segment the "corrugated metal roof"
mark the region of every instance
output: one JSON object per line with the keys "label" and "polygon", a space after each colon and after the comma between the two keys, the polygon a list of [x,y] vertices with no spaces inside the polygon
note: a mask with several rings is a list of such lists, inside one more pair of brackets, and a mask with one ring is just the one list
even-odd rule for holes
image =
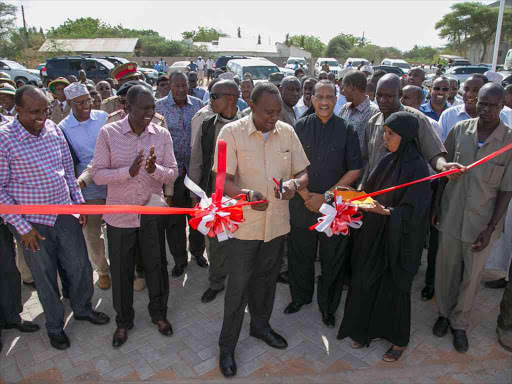
{"label": "corrugated metal roof", "polygon": [[133,53],[139,39],[137,38],[98,38],[94,39],[47,39],[38,51],[43,52],[68,51],[75,52],[104,52]]}
{"label": "corrugated metal roof", "polygon": [[262,44],[257,44],[257,39],[241,38],[230,38],[220,37],[217,43],[205,43],[197,42],[193,45],[206,45],[210,52],[238,52],[242,53],[247,52],[264,54],[265,53],[277,54],[277,49],[275,45],[264,44],[262,40]]}

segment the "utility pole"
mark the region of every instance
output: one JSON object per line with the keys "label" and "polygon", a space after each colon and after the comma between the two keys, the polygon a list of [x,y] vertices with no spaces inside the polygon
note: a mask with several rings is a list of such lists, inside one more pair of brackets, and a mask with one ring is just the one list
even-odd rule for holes
{"label": "utility pole", "polygon": [[500,46],[501,34],[502,26],[504,11],[505,4],[505,0],[501,0],[500,4],[498,21],[495,40],[493,56],[492,65],[492,71],[496,73],[496,68],[497,64],[498,54]]}
{"label": "utility pole", "polygon": [[23,23],[24,37],[25,37],[24,42],[24,46],[26,50],[28,46],[28,32],[27,32],[25,16],[24,10],[24,6],[23,5],[21,6],[22,12]]}

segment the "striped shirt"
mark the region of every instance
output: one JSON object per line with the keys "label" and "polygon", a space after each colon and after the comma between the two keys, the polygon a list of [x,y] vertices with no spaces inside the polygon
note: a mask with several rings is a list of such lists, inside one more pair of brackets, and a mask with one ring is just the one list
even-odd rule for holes
{"label": "striped shirt", "polygon": [[[51,121],[47,119],[39,136],[34,136],[27,131],[16,118],[11,122],[0,126],[0,188],[0,204],[6,205],[63,204],[83,204],[84,200],[75,178],[72,158],[67,143],[61,130]],[[53,226],[58,215],[18,215],[6,214],[1,216],[8,222],[13,225],[22,236],[32,229],[30,222]]]}
{"label": "striped shirt", "polygon": [[[153,123],[149,124],[145,131],[139,136],[132,131],[129,121],[129,116],[119,121],[103,126],[99,132],[93,158],[92,173],[94,182],[99,185],[108,185],[106,205],[134,205],[145,206],[154,194],[163,198],[163,184],[172,184],[177,176],[177,166],[171,136],[168,130]],[[135,228],[140,227],[140,215],[134,214],[106,214],[102,217],[111,226],[121,228]],[[138,174],[133,178],[129,173],[129,168],[142,149],[144,153],[144,158],[142,166]],[[153,145],[156,157],[156,170],[150,175],[145,169],[145,162]]]}

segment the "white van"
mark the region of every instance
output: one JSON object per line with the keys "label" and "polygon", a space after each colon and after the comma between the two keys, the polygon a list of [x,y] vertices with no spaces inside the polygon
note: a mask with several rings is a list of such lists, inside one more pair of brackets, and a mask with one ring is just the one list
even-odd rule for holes
{"label": "white van", "polygon": [[509,49],[505,58],[504,66],[504,70],[508,71],[512,70],[512,49]]}
{"label": "white van", "polygon": [[346,69],[349,65],[349,62],[352,68],[357,69],[361,64],[364,65],[365,65],[369,64],[369,61],[367,59],[363,58],[347,58],[346,62],[345,63],[345,67]]}
{"label": "white van", "polygon": [[229,60],[226,66],[228,72],[232,72],[235,76],[236,74],[242,80],[246,73],[250,73],[254,82],[269,80],[268,79],[271,74],[276,72],[280,72],[279,67],[273,63],[266,59],[262,58],[252,58],[250,59],[235,59]]}
{"label": "white van", "polygon": [[327,63],[329,66],[330,72],[334,74],[337,80],[338,78],[339,80],[339,75],[341,70],[341,66],[340,65],[335,58],[318,58],[315,64],[314,71],[314,76],[317,77],[322,70],[323,63]]}
{"label": "white van", "polygon": [[404,72],[407,75],[411,68],[410,66],[405,60],[397,59],[393,59],[385,58],[381,63],[382,66],[392,66],[401,68]]}

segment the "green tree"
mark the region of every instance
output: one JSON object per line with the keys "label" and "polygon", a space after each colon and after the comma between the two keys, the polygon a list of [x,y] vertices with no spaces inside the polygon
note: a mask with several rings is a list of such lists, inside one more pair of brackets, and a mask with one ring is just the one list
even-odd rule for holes
{"label": "green tree", "polygon": [[4,39],[8,37],[9,34],[15,26],[16,16],[16,12],[17,8],[15,6],[2,1],[0,1],[0,39]]}
{"label": "green tree", "polygon": [[[455,4],[450,8],[453,10],[436,23],[435,27],[439,32],[439,36],[448,40],[451,47],[455,49],[460,54],[464,55],[468,47],[473,44],[479,44],[482,48],[482,55],[479,61],[484,61],[487,54],[488,48],[494,39],[498,17],[498,8],[488,6],[481,3],[465,2]],[[512,36],[512,10],[506,9],[504,15],[502,33],[503,39]]]}
{"label": "green tree", "polygon": [[191,39],[195,42],[209,42],[220,39],[218,37],[228,37],[228,35],[220,30],[210,27],[199,27],[197,31],[193,30],[194,31],[184,31],[182,34],[183,39]]}
{"label": "green tree", "polygon": [[289,41],[290,45],[294,45],[295,46],[306,50],[307,51],[311,52],[313,57],[321,57],[323,54],[326,47],[324,43],[317,37],[312,35],[294,35],[289,37]]}
{"label": "green tree", "polygon": [[415,45],[412,49],[403,53],[403,58],[408,61],[413,62],[429,63],[433,63],[440,52],[440,49],[429,46],[419,46]]}
{"label": "green tree", "polygon": [[327,45],[325,52],[325,56],[329,57],[340,58],[348,58],[348,53],[354,45],[356,39],[352,40],[347,36],[342,33],[331,39]]}

